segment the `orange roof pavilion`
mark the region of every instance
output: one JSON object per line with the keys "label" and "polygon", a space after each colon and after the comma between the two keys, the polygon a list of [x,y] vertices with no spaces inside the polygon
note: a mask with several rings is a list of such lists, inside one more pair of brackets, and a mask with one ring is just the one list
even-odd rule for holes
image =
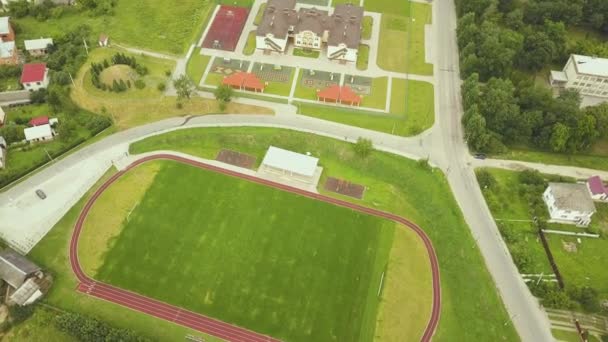
{"label": "orange roof pavilion", "polygon": [[237,73],[224,77],[222,84],[227,85],[235,89],[243,90],[247,90],[257,92],[263,92],[265,88],[264,84],[256,75],[252,73],[242,72],[237,72]]}
{"label": "orange roof pavilion", "polygon": [[358,95],[348,86],[333,85],[329,87],[324,89],[317,92],[318,100],[320,101],[337,103],[338,101],[342,104],[353,105],[359,106],[361,102],[362,98]]}

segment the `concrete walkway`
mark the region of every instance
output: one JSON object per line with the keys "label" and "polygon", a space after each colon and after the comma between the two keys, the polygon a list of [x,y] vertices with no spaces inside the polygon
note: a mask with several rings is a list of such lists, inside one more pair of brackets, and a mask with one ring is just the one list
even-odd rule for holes
{"label": "concrete walkway", "polygon": [[586,179],[593,176],[599,176],[604,179],[608,179],[608,171],[596,170],[586,168],[558,165],[552,165],[528,162],[509,160],[488,159],[482,160],[471,158],[470,159],[470,165],[475,168],[484,167],[489,167],[505,169],[516,171],[520,171],[528,169],[534,169],[546,174],[552,174],[575,178],[578,179]]}

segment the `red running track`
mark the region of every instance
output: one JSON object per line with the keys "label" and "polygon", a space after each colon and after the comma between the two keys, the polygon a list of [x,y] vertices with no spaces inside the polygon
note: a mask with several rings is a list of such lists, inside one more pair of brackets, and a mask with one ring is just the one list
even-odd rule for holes
{"label": "red running track", "polygon": [[399,216],[345,201],[282,184],[180,157],[167,154],[158,154],[137,160],[124,170],[115,174],[100,187],[87,202],[81,212],[75,225],[70,245],[70,259],[71,267],[80,283],[77,287],[77,291],[104,300],[205,333],[230,341],[239,342],[278,342],[280,340],[224,322],[119,288],[94,280],[86,275],[79,264],[78,255],[78,243],[83,224],[91,208],[102,193],[120,177],[133,168],[148,161],[162,159],[175,161],[257,183],[325,202],[394,221],[412,229],[421,239],[425,245],[432,269],[433,296],[432,312],[420,341],[430,341],[438,325],[441,305],[440,277],[437,257],[429,238],[420,227],[408,220]]}

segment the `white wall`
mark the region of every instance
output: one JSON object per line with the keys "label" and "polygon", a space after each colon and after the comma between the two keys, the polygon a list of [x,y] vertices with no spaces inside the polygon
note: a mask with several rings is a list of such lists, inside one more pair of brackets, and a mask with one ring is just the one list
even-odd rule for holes
{"label": "white wall", "polygon": [[[345,55],[339,58],[336,58],[336,60],[345,60],[351,62],[356,62],[358,54],[358,49],[355,49],[347,48],[347,51]],[[334,53],[346,47],[344,46],[328,46],[327,55],[328,57],[332,55]]]}
{"label": "white wall", "polygon": [[282,48],[280,52],[285,52],[285,51],[287,44],[287,38],[283,39],[277,38],[272,36],[272,35],[269,35],[265,36],[256,36],[256,47],[259,49],[267,49],[275,51],[277,51],[266,45],[265,39],[269,39],[271,40],[280,47]]}
{"label": "white wall", "polygon": [[543,194],[543,199],[547,206],[552,221],[555,221],[563,223],[576,224],[580,226],[587,226],[591,221],[591,217],[594,213],[590,213],[575,211],[567,210],[563,208],[558,208],[555,203],[555,199],[549,186]]}
{"label": "white wall", "polygon": [[26,90],[36,91],[37,90],[48,87],[49,81],[48,73],[48,69],[46,70],[44,79],[42,82],[38,82],[24,83],[23,85]]}
{"label": "white wall", "polygon": [[576,70],[575,64],[572,55],[566,64],[564,71],[569,79],[564,87],[578,90],[582,96],[583,95],[601,97],[608,97],[608,77],[602,77],[587,75],[579,75]]}

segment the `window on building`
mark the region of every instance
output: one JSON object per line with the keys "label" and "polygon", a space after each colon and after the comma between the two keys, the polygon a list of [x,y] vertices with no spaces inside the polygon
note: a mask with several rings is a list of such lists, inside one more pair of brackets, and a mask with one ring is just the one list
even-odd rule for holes
{"label": "window on building", "polygon": [[40,82],[36,82],[37,85],[41,85],[41,83]]}
{"label": "window on building", "polygon": [[579,85],[579,82],[573,82],[573,86],[574,84],[575,86]]}

